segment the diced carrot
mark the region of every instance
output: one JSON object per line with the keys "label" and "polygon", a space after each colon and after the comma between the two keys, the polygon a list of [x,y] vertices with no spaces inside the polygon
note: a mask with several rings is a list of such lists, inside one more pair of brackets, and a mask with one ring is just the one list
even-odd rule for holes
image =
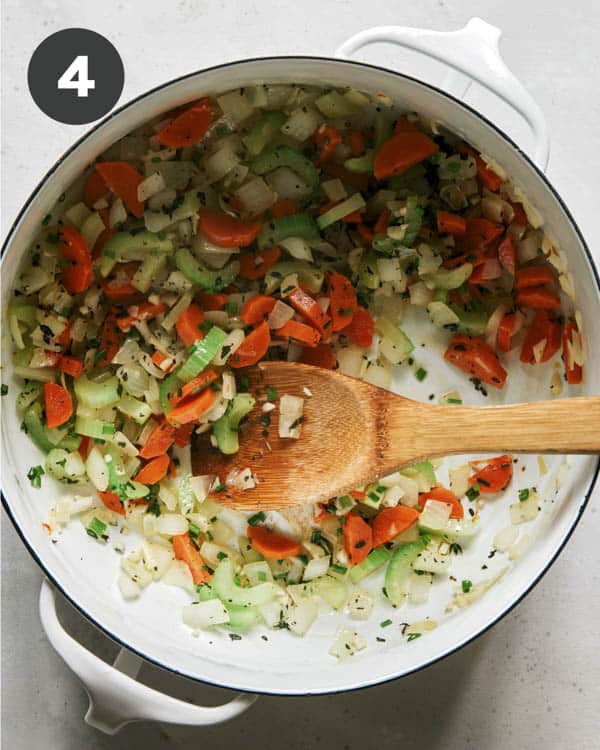
{"label": "diced carrot", "polygon": [[356,230],[363,241],[369,244],[372,242],[374,236],[374,232],[367,227],[367,226],[363,224],[359,224],[356,226]]}
{"label": "diced carrot", "polygon": [[144,180],[142,176],[129,162],[100,162],[96,164],[96,169],[104,181],[107,187],[118,197],[122,199],[128,211],[138,218],[142,218],[144,211],[144,205],[138,198],[137,192],[139,184]]}
{"label": "diced carrot", "polygon": [[510,351],[512,344],[512,339],[518,332],[522,326],[523,316],[517,312],[506,313],[502,318],[498,327],[497,336],[497,346],[500,351],[505,352]]}
{"label": "diced carrot", "polygon": [[120,347],[121,337],[121,332],[116,322],[116,317],[114,311],[111,311],[106,317],[103,325],[99,349],[99,353],[105,352],[97,364],[101,367],[111,363],[113,359]]}
{"label": "diced carrot", "polygon": [[92,252],[92,259],[95,260],[101,256],[103,252],[104,247],[107,241],[114,235],[116,230],[112,228],[105,228],[99,235],[96,240],[93,247]]}
{"label": "diced carrot", "polygon": [[328,274],[327,279],[330,301],[330,313],[332,320],[332,330],[337,332],[345,328],[350,325],[352,318],[358,307],[355,290],[349,279],[340,273],[335,272]]}
{"label": "diced carrot", "polygon": [[267,353],[271,339],[270,330],[266,321],[262,321],[251,333],[247,335],[241,345],[234,353],[230,359],[230,365],[234,368],[240,368],[256,364]]}
{"label": "diced carrot", "polygon": [[464,235],[457,237],[456,242],[458,249],[464,252],[471,253],[486,247],[503,234],[504,230],[504,226],[483,218],[468,218],[466,221],[466,231]]}
{"label": "diced carrot", "polygon": [[44,391],[46,422],[49,428],[54,428],[63,424],[69,420],[73,413],[73,407],[71,395],[67,389],[55,383],[44,383]]}
{"label": "diced carrot", "polygon": [[512,223],[525,228],[528,224],[528,220],[522,203],[512,202],[510,204],[513,209],[514,213],[513,219]]}
{"label": "diced carrot", "polygon": [[329,343],[321,343],[314,348],[310,347],[303,348],[300,360],[302,363],[320,367],[331,370],[335,369],[336,359],[333,349]]}
{"label": "diced carrot", "polygon": [[124,304],[140,293],[131,283],[139,264],[136,261],[131,263],[119,264],[108,277],[99,279],[103,291],[107,298],[116,303]]}
{"label": "diced carrot", "polygon": [[321,307],[311,296],[301,289],[296,289],[288,296],[288,300],[292,307],[299,313],[322,334],[326,334],[331,329],[331,320]]}
{"label": "diced carrot", "polygon": [[581,383],[583,378],[583,369],[582,365],[576,363],[573,359],[571,353],[571,342],[574,337],[581,337],[576,323],[572,321],[568,321],[564,327],[562,342],[563,348],[563,358],[565,366],[565,376],[568,384],[576,385]]}
{"label": "diced carrot", "polygon": [[83,197],[84,201],[88,208],[93,209],[94,205],[103,198],[106,199],[110,196],[110,192],[100,174],[94,169],[89,173],[84,186]]}
{"label": "diced carrot", "polygon": [[69,346],[71,341],[72,335],[72,327],[69,321],[63,330],[56,338],[56,342],[60,345],[62,350],[65,351]]}
{"label": "diced carrot", "polygon": [[171,405],[177,405],[184,399],[190,396],[196,395],[201,391],[219,378],[219,372],[212,367],[205,370],[188,382],[184,384],[171,396],[170,401]]}
{"label": "diced carrot", "polygon": [[459,153],[471,155],[474,159],[477,167],[477,176],[483,186],[493,192],[497,192],[500,188],[502,184],[502,180],[497,173],[487,166],[477,151],[466,143],[460,143],[457,148]]}
{"label": "diced carrot", "polygon": [[203,208],[199,212],[199,228],[209,242],[222,247],[244,247],[251,244],[257,237],[262,226],[262,221],[258,219],[252,220],[243,220],[221,211]]}
{"label": "diced carrot", "polygon": [[302,554],[302,545],[295,540],[282,534],[280,534],[262,526],[255,526],[249,525],[247,528],[247,535],[250,539],[254,549],[268,559],[283,559]]}
{"label": "diced carrot", "polygon": [[195,296],[195,300],[199,304],[203,311],[218,311],[223,310],[228,301],[228,297],[226,294],[218,293],[211,293],[203,291],[198,291]]}
{"label": "diced carrot", "polygon": [[336,148],[341,142],[341,134],[336,128],[322,124],[315,133],[315,141],[319,150],[319,154],[318,163],[321,164],[331,159]]}
{"label": "diced carrot", "polygon": [[450,516],[452,518],[463,518],[464,514],[463,506],[455,494],[448,489],[441,486],[437,486],[426,492],[419,493],[418,500],[418,505],[422,511],[427,500],[434,500],[451,505],[452,508]]}
{"label": "diced carrot", "polygon": [[461,334],[454,334],[449,346],[444,355],[444,359],[465,372],[470,376],[476,378],[485,383],[497,388],[502,388],[506,382],[507,372],[502,366],[495,352],[486,342],[483,338]]}
{"label": "diced carrot", "polygon": [[79,378],[82,374],[84,369],[84,365],[83,361],[73,356],[61,354],[58,360],[58,367],[60,371],[75,378]]}
{"label": "diced carrot", "polygon": [[209,388],[206,388],[198,394],[189,396],[180,400],[174,408],[168,413],[167,418],[172,425],[178,426],[192,422],[197,422],[202,415],[212,407],[215,397],[215,391]]}
{"label": "diced carrot", "polygon": [[190,442],[192,434],[196,426],[193,422],[189,422],[180,426],[176,429],[174,443],[179,447],[183,447],[187,446]]}
{"label": "diced carrot", "polygon": [[140,458],[148,459],[156,457],[166,453],[173,443],[175,436],[175,428],[165,421],[157,425],[149,436],[144,446],[142,446],[139,452]]}
{"label": "diced carrot", "polygon": [[362,347],[369,347],[372,343],[374,331],[374,323],[373,319],[369,313],[365,308],[359,306],[353,316],[350,325],[344,329],[345,334],[355,343]]}
{"label": "diced carrot", "polygon": [[277,301],[274,297],[260,294],[248,299],[243,306],[240,315],[242,321],[247,325],[253,325],[267,319]]}
{"label": "diced carrot", "polygon": [[321,339],[320,332],[311,326],[293,320],[289,320],[281,327],[273,332],[279,338],[288,339],[303,346],[316,347]]}
{"label": "diced carrot", "polygon": [[159,482],[166,476],[170,459],[167,453],[152,459],[141,468],[135,476],[135,481],[145,484],[151,485]]}
{"label": "diced carrot", "polygon": [[290,199],[286,199],[276,202],[271,208],[271,214],[273,218],[279,218],[283,216],[290,215],[297,213],[298,209],[296,204],[294,200]]}
{"label": "diced carrot", "polygon": [[365,137],[362,131],[357,130],[350,133],[347,138],[353,157],[358,157],[362,155],[365,151]]}
{"label": "diced carrot", "polygon": [[201,327],[204,320],[204,315],[202,309],[197,305],[192,303],[181,313],[176,322],[176,329],[179,337],[188,348],[196,341],[204,338],[204,333]]}
{"label": "diced carrot", "polygon": [[445,233],[453,235],[463,235],[466,233],[467,225],[464,217],[445,211],[437,211],[437,229],[440,234]]}
{"label": "diced carrot", "polygon": [[78,451],[81,456],[85,461],[90,451],[93,446],[93,439],[87,436],[81,436],[80,445],[79,443]]}
{"label": "diced carrot", "polygon": [[508,232],[502,240],[498,248],[498,258],[502,266],[509,274],[513,276],[515,275],[516,261],[516,248],[513,236]]}
{"label": "diced carrot", "polygon": [[198,585],[209,581],[211,577],[198,550],[194,546],[188,533],[177,535],[172,537],[173,551],[175,558],[182,561],[187,564],[190,570],[194,584]]}
{"label": "diced carrot", "polygon": [[364,500],[366,498],[367,494],[365,490],[359,490],[355,489],[350,491],[350,494],[352,498],[358,501]]}
{"label": "diced carrot", "polygon": [[515,282],[515,288],[518,290],[534,287],[554,284],[555,280],[555,276],[552,268],[548,265],[537,265],[535,266],[530,266],[519,269],[516,273]]}
{"label": "diced carrot", "polygon": [[345,550],[352,565],[356,565],[365,559],[373,547],[373,533],[371,527],[357,514],[353,513],[349,513],[346,517],[343,530]]}
{"label": "diced carrot", "polygon": [[373,228],[373,232],[375,235],[380,234],[385,234],[387,231],[391,217],[391,211],[388,209],[384,209],[378,218]]}
{"label": "diced carrot", "polygon": [[253,280],[257,280],[263,278],[274,264],[278,261],[281,255],[281,249],[277,246],[257,251],[247,251],[240,254],[240,277],[244,279]]}
{"label": "diced carrot", "polygon": [[130,314],[116,315],[116,322],[121,331],[128,332],[135,323],[152,319],[165,311],[166,307],[162,304],[154,304],[147,302],[129,307],[128,312]]}
{"label": "diced carrot", "polygon": [[180,148],[192,146],[204,137],[212,121],[212,113],[209,100],[205,98],[196,102],[177,116],[167,125],[156,134],[155,138],[159,143],[172,148]]}
{"label": "diced carrot", "polygon": [[413,508],[401,505],[389,508],[385,508],[378,513],[373,520],[372,529],[372,546],[376,547],[392,540],[415,523],[419,517],[419,512]]}
{"label": "diced carrot", "polygon": [[507,487],[512,477],[513,469],[512,458],[508,454],[486,461],[471,462],[474,466],[485,465],[469,478],[469,485],[478,484],[480,493],[493,493],[502,491]]}
{"label": "diced carrot", "polygon": [[62,280],[66,290],[72,294],[79,293],[88,290],[93,278],[93,272],[91,255],[86,242],[78,230],[71,226],[64,225],[59,231],[59,238],[61,257],[67,262],[62,271]]}
{"label": "diced carrot", "polygon": [[394,133],[411,132],[420,132],[416,124],[412,123],[405,116],[400,116],[396,121],[394,128]]}
{"label": "diced carrot", "polygon": [[[561,344],[561,323],[553,317],[547,309],[538,309],[524,338],[520,355],[520,361],[529,364],[534,365],[540,362],[545,362],[552,358],[560,348]],[[543,349],[536,360],[534,350],[543,341],[545,341]]]}
{"label": "diced carrot", "polygon": [[541,287],[523,289],[516,295],[516,304],[520,306],[534,309],[555,310],[559,310],[561,305],[559,295],[554,291]]}
{"label": "diced carrot", "polygon": [[117,494],[111,491],[105,491],[103,492],[98,490],[98,494],[103,503],[108,509],[121,515],[125,515],[125,510],[124,506],[122,502]]}
{"label": "diced carrot", "polygon": [[374,174],[377,180],[381,180],[404,172],[409,168],[427,159],[439,150],[438,145],[430,138],[420,131],[412,132],[403,131],[394,135],[384,143],[375,155],[374,164]]}
{"label": "diced carrot", "polygon": [[151,358],[153,363],[158,367],[164,372],[170,372],[173,368],[173,364],[174,360],[161,352],[157,350],[153,354]]}

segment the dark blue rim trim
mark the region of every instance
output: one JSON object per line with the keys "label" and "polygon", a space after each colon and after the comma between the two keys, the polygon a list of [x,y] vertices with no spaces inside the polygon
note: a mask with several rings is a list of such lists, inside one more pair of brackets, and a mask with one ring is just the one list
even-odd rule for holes
{"label": "dark blue rim trim", "polygon": [[[47,180],[67,157],[104,124],[141,100],[171,85],[205,73],[237,66],[241,64],[277,60],[285,61],[306,60],[343,64],[353,67],[364,67],[403,78],[429,89],[457,104],[484,122],[515,149],[542,180],[558,202],[574,230],[589,261],[596,284],[600,293],[600,277],[593,258],[580,230],[565,203],[544,174],[523,150],[503,131],[474,108],[435,86],[408,75],[380,66],[349,60],[319,56],[297,55],[249,58],[213,66],[184,75],[164,83],[136,97],[114,111],[95,125],[69,148],[48,171],[28,198],[12,225],[0,253],[0,258],[4,256],[19,222]],[[520,596],[484,628],[442,654],[400,675],[376,680],[368,684],[342,690],[330,689],[292,693],[281,693],[277,691],[243,689],[219,682],[200,679],[161,662],[126,643],[101,624],[64,591],[62,587],[46,568],[15,519],[4,493],[0,490],[3,505],[17,532],[30,554],[46,576],[77,611],[114,642],[135,654],[150,664],[187,679],[217,687],[240,692],[287,697],[315,696],[356,691],[391,682],[422,670],[460,650],[486,632],[515,608],[541,580],[559,556],[578,524],[593,492],[600,470],[600,458],[587,492],[572,526],[545,567]]]}

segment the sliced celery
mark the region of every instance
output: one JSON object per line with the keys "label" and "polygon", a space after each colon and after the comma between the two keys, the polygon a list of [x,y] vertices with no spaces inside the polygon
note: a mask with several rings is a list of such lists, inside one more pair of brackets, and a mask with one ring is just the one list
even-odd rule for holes
{"label": "sliced celery", "polygon": [[285,261],[275,264],[269,271],[265,277],[265,294],[270,295],[279,287],[283,279],[291,274],[297,274],[300,283],[308,288],[310,292],[316,293],[321,291],[324,280],[324,272],[305,261],[296,260],[294,261]]}
{"label": "sliced celery", "polygon": [[332,224],[342,219],[349,214],[364,209],[366,204],[363,197],[360,193],[356,193],[316,218],[319,229],[323,230]]}
{"label": "sliced celery", "polygon": [[386,570],[384,591],[391,604],[399,607],[402,603],[406,594],[406,584],[414,562],[418,556],[426,548],[426,543],[422,538],[420,540],[398,547],[394,552]]}
{"label": "sliced celery", "polygon": [[165,238],[161,239],[159,235],[146,231],[136,232],[118,232],[108,239],[104,246],[100,266],[100,272],[103,277],[108,276],[116,263],[133,260],[143,260],[150,254],[168,254],[174,249],[171,240]]}
{"label": "sliced celery", "polygon": [[238,428],[241,421],[252,409],[255,403],[255,399],[248,394],[243,393],[236,395],[230,403],[226,412],[221,418],[214,423],[213,428],[213,432],[218,446],[222,453],[230,455],[236,453],[239,449]]}
{"label": "sliced celery", "polygon": [[211,270],[202,266],[199,262],[188,249],[180,249],[175,254],[175,260],[177,267],[186,277],[189,281],[207,291],[212,292],[220,291],[231,283],[238,275],[240,268],[239,261],[233,261],[220,270]]}
{"label": "sliced celery", "polygon": [[276,146],[263,152],[254,161],[251,166],[252,170],[255,174],[262,175],[266,174],[280,167],[287,167],[297,174],[306,184],[315,188],[319,181],[319,174],[313,163],[298,151],[288,146]]}
{"label": "sliced celery", "polygon": [[265,113],[261,120],[253,126],[247,136],[243,137],[242,140],[250,155],[254,157],[260,154],[287,120],[287,116],[281,112],[276,111]]}
{"label": "sliced celery", "polygon": [[191,380],[203,371],[213,358],[223,343],[227,335],[223,330],[214,325],[208,332],[204,339],[196,341],[188,350],[189,354],[188,358],[178,369],[175,374],[178,380],[185,383]]}
{"label": "sliced celery", "polygon": [[258,237],[258,245],[259,249],[270,247],[289,237],[299,237],[307,241],[315,241],[320,239],[319,229],[314,220],[308,214],[300,213],[278,217],[265,222]]}
{"label": "sliced celery", "polygon": [[119,401],[120,382],[116,376],[111,377],[101,382],[90,381],[85,374],[81,377],[74,380],[74,386],[75,394],[79,402],[86,406],[97,409],[112,405]]}
{"label": "sliced celery", "polygon": [[383,566],[391,558],[391,553],[385,546],[379,546],[372,550],[364,560],[350,569],[349,576],[352,583],[357,583]]}

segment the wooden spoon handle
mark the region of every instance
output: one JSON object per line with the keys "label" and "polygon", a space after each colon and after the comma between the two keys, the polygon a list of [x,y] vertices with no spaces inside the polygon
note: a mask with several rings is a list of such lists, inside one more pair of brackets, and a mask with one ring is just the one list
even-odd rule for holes
{"label": "wooden spoon handle", "polygon": [[[415,451],[430,456],[441,456],[455,453],[484,452],[561,453],[571,454],[600,452],[600,396],[594,396],[500,406],[480,407],[448,406],[423,406],[423,432],[415,436],[418,446]],[[396,434],[390,441],[391,445],[402,437],[397,421],[393,428]]]}

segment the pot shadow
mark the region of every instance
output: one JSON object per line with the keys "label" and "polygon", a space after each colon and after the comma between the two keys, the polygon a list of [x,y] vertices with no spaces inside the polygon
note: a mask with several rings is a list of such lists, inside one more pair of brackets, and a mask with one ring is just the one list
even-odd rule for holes
{"label": "pot shadow", "polygon": [[[216,748],[239,748],[251,746],[291,750],[324,747],[345,750],[376,747],[380,750],[395,749],[401,744],[403,750],[421,749],[424,745],[430,750],[447,750],[466,689],[477,662],[485,661],[484,651],[495,648],[493,631],[441,661],[419,672],[386,684],[347,693],[309,697],[262,696],[246,713],[227,723],[208,727],[189,727],[174,725],[158,725],[142,722],[129,725],[114,737],[106,736],[82,723],[67,750],[79,750],[84,746],[90,750],[151,750],[155,748],[191,747],[200,742]],[[202,684],[144,665],[139,676],[140,681],[180,699],[208,706],[220,704],[232,698],[235,692]],[[58,611],[61,620],[71,635],[106,661],[112,662],[119,648],[59,597]],[[87,706],[85,694],[82,690],[76,706],[72,700],[68,710],[85,713]]]}

